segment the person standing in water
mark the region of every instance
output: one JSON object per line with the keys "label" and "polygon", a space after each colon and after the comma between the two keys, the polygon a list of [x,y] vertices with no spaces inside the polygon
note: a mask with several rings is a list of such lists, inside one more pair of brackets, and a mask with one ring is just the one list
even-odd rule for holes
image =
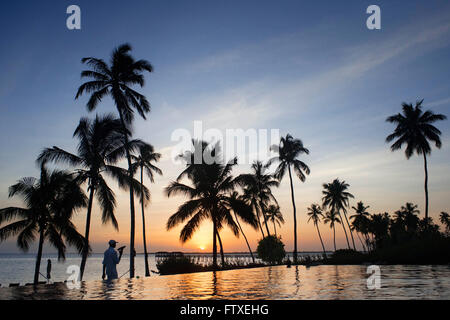
{"label": "person standing in water", "polygon": [[118,250],[119,252],[119,256],[114,248],[115,248],[118,242],[114,240],[110,240],[109,243],[109,248],[104,252],[103,267],[102,279],[105,279],[106,275],[108,280],[118,279],[118,276],[116,266],[120,261],[122,256],[124,247],[119,248]]}
{"label": "person standing in water", "polygon": [[51,278],[51,272],[52,266],[51,259],[48,259],[47,262],[47,282],[49,282]]}

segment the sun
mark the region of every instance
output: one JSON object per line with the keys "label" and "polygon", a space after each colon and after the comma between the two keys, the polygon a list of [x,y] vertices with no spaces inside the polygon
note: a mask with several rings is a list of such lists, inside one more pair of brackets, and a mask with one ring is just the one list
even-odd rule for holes
{"label": "sun", "polygon": [[204,246],[200,246],[199,249],[203,251],[204,249],[205,251],[205,247]]}

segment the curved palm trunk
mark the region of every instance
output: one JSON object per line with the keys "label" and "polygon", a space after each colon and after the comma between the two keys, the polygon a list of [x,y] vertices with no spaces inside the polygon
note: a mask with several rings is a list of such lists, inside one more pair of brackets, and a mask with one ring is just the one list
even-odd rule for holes
{"label": "curved palm trunk", "polygon": [[216,222],[214,218],[213,219],[213,269],[216,270],[217,268],[217,243],[216,232],[217,234]]}
{"label": "curved palm trunk", "polygon": [[344,215],[347,225],[348,226],[351,237],[354,250],[356,251],[356,248],[352,232],[349,222],[347,218],[346,212],[344,210]]}
{"label": "curved palm trunk", "polygon": [[40,231],[39,242],[38,251],[36,260],[34,278],[34,284],[37,285],[39,281],[39,276],[40,266],[42,255],[43,246],[44,238],[44,233],[42,229],[42,227]]}
{"label": "curved palm trunk", "polygon": [[144,205],[144,201],[143,182],[143,166],[141,166],[141,205],[142,213],[143,233],[143,241],[144,251],[145,271],[145,275],[146,277],[150,276],[147,247],[146,240],[146,233],[145,220]]}
{"label": "curved palm trunk", "polygon": [[275,220],[274,222],[273,220],[274,230],[275,237],[277,237],[276,226]]}
{"label": "curved palm trunk", "polygon": [[92,209],[94,193],[95,191],[94,184],[90,184],[90,190],[88,206],[86,219],[85,234],[85,243],[82,254],[82,258],[80,266],[80,281],[82,281],[86,263],[89,251],[89,241],[90,225]]}
{"label": "curved palm trunk", "polygon": [[258,225],[263,238],[265,238],[265,237],[262,226],[260,220],[260,211],[258,206],[256,204],[255,206],[255,210],[257,214]]}
{"label": "curved palm trunk", "polygon": [[[130,266],[129,268],[130,278],[134,278],[135,270],[135,216],[134,195],[134,191],[132,187],[133,176],[131,158],[129,148],[129,143],[128,136],[126,133],[124,136],[125,148],[128,166],[129,183],[130,183],[129,190],[130,188]],[[122,113],[119,109],[120,120],[124,129],[127,129]]]}
{"label": "curved palm trunk", "polygon": [[[264,210],[261,209],[261,213],[263,217],[266,230],[268,236],[270,236],[270,232],[268,226],[266,214],[262,211]],[[262,208],[262,206],[260,206],[261,208]]]}
{"label": "curved palm trunk", "polygon": [[219,242],[220,250],[221,260],[222,268],[226,267],[225,266],[225,260],[223,246],[219,232],[218,233],[218,230],[216,234]]}
{"label": "curved palm trunk", "polygon": [[[348,237],[344,223],[342,222],[341,224],[343,228],[345,235],[348,247],[348,249],[351,249]],[[342,220],[342,216],[340,212],[338,212],[341,222]]]}
{"label": "curved palm trunk", "polygon": [[360,241],[364,252],[367,252],[366,248],[363,241],[362,240],[357,231],[356,233]]}
{"label": "curved palm trunk", "polygon": [[423,153],[424,161],[425,180],[424,184],[425,194],[425,217],[427,220],[428,216],[428,208],[429,204],[428,195],[428,175],[427,164],[427,160],[425,152]]}
{"label": "curved palm trunk", "polygon": [[241,233],[242,234],[244,238],[250,253],[253,263],[255,263],[255,259],[254,258],[253,253],[250,246],[246,236],[245,235],[238,219],[236,212],[234,212],[235,218]]}
{"label": "curved palm trunk", "polygon": [[316,227],[319,237],[323,250],[325,256],[326,256],[326,252],[322,238],[320,232],[318,225],[317,223],[316,226]]}
{"label": "curved palm trunk", "polygon": [[294,246],[293,257],[294,263],[297,263],[297,229],[296,210],[295,201],[294,197],[294,193],[292,177],[291,172],[290,166],[289,164],[288,169],[290,181],[291,195],[293,207],[294,227]]}

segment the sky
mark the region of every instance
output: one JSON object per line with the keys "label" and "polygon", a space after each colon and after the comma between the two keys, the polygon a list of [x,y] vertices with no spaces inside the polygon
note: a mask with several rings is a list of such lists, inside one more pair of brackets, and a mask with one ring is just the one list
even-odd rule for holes
{"label": "sky", "polygon": [[[311,153],[300,158],[312,169],[304,184],[296,178],[294,187],[298,218],[299,251],[321,250],[315,227],[307,222],[306,209],[313,203],[320,203],[323,183],[339,178],[350,184],[350,192],[354,194],[351,206],[362,200],[372,213],[393,212],[407,201],[417,203],[424,212],[423,158],[415,156],[407,161],[403,152],[391,152],[384,139],[394,128],[385,119],[401,110],[401,103],[424,99],[424,107],[449,116],[450,104],[450,4],[446,1],[320,1],[121,1],[20,1],[0,3],[0,27],[3,44],[0,54],[0,207],[22,204],[19,198],[8,198],[8,187],[22,177],[39,175],[35,159],[44,147],[56,146],[74,152],[77,144],[72,135],[80,117],[116,111],[111,99],[104,99],[95,112],[90,113],[84,108],[88,98],[74,99],[83,66],[80,58],[90,56],[108,59],[113,48],[125,42],[132,44],[134,57],[150,61],[155,71],[146,75],[145,87],[138,90],[148,98],[153,108],[146,121],[136,116],[134,135],[152,144],[163,156],[159,164],[164,173],[152,184],[145,180],[152,194],[152,202],[146,209],[148,247],[150,251],[212,251],[212,226],[205,222],[192,239],[184,244],[179,242],[180,227],[167,231],[165,227],[168,217],[187,199],[180,196],[167,198],[162,191],[183,169],[182,165],[172,163],[171,154],[177,143],[170,138],[177,128],[193,132],[194,121],[202,121],[203,130],[252,129],[278,129],[281,135],[289,133],[303,142]],[[440,212],[450,210],[450,172],[449,121],[436,124],[442,132],[443,147],[439,150],[434,149],[429,160],[430,215],[436,220]],[[128,195],[111,181],[118,203],[116,214],[120,228],[118,232],[109,225],[102,225],[98,207],[95,202],[90,238],[94,252],[103,252],[110,237],[128,245],[130,224]],[[274,191],[286,221],[279,231],[288,251],[293,248],[293,221],[288,177]],[[73,3],[81,7],[81,30],[68,30],[66,8]],[[368,30],[366,7],[376,3],[381,9],[381,30]],[[245,241],[224,230],[222,235],[225,252],[246,250]],[[136,211],[136,241],[138,253],[142,250],[141,211]],[[320,224],[326,249],[332,249],[332,233],[329,226]],[[259,233],[243,226],[252,247],[256,249]],[[15,239],[0,243],[0,252],[16,252]],[[84,230],[85,211],[80,211],[73,220],[80,230]],[[337,247],[345,247],[344,231],[337,227]],[[235,175],[249,171],[249,165],[241,164],[233,171]]]}

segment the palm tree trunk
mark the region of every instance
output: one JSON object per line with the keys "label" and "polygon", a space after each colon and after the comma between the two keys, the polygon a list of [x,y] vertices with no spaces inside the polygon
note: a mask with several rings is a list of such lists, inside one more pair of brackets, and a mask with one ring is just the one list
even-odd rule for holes
{"label": "palm tree trunk", "polygon": [[348,247],[348,249],[351,249],[348,237],[344,223],[342,217],[341,213],[339,211],[339,216],[342,223],[341,224],[343,228],[345,235]]}
{"label": "palm tree trunk", "polygon": [[428,216],[428,208],[429,204],[428,195],[428,173],[427,164],[427,160],[425,152],[423,152],[424,162],[425,180],[424,184],[425,194],[425,217],[427,220]]}
{"label": "palm tree trunk", "polygon": [[363,241],[362,240],[357,231],[356,233],[362,245],[363,251],[366,252],[367,252],[366,248]]}
{"label": "palm tree trunk", "polygon": [[86,218],[85,235],[85,243],[82,254],[82,258],[80,266],[80,281],[82,281],[86,263],[89,251],[89,239],[90,225],[92,209],[94,193],[95,191],[95,183],[90,183],[90,187],[89,185],[90,190],[89,199]]}
{"label": "palm tree trunk", "polygon": [[297,263],[297,229],[296,210],[295,201],[294,197],[294,193],[292,177],[291,172],[290,166],[289,164],[288,169],[290,181],[291,195],[293,208],[294,226],[294,246],[293,257],[294,263]]}
{"label": "palm tree trunk", "polygon": [[[135,216],[134,195],[134,191],[132,186],[133,178],[132,166],[130,153],[129,148],[129,144],[128,135],[124,134],[125,149],[127,158],[128,168],[130,195],[130,266],[129,268],[130,278],[134,278],[135,270],[135,255],[134,257],[135,251]],[[127,130],[123,116],[122,112],[119,110],[120,119],[124,130]]]}
{"label": "palm tree trunk", "polygon": [[142,213],[143,233],[143,241],[144,251],[145,271],[145,275],[146,277],[150,276],[147,247],[146,240],[146,233],[145,220],[144,205],[144,201],[143,182],[143,166],[141,166],[141,207]]}
{"label": "palm tree trunk", "polygon": [[40,264],[41,262],[43,246],[44,238],[44,233],[42,227],[40,231],[39,242],[38,251],[36,260],[34,278],[34,284],[37,285],[39,281]]}
{"label": "palm tree trunk", "polygon": [[263,206],[259,206],[261,207],[261,213],[263,217],[265,226],[266,227],[267,235],[270,236],[270,232],[268,227],[266,214],[263,212],[262,207]]}
{"label": "palm tree trunk", "polygon": [[274,230],[275,237],[277,237],[276,226],[275,220],[274,222],[273,220]]}
{"label": "palm tree trunk", "polygon": [[258,225],[263,238],[265,238],[265,237],[262,226],[260,220],[260,211],[258,206],[256,204],[255,208],[257,215]]}
{"label": "palm tree trunk", "polygon": [[219,242],[220,250],[221,260],[222,268],[226,267],[225,266],[225,260],[223,246],[219,232],[218,233],[218,230],[216,234]]}
{"label": "palm tree trunk", "polygon": [[213,269],[216,270],[217,268],[217,240],[216,236],[217,230],[215,218],[213,216]]}
{"label": "palm tree trunk", "polygon": [[254,258],[253,253],[250,246],[246,236],[245,235],[238,219],[236,212],[234,212],[235,218],[241,233],[243,236],[245,240],[251,256],[253,263],[255,263],[255,259]]}
{"label": "palm tree trunk", "polygon": [[323,250],[325,256],[326,256],[326,252],[323,241],[321,237],[320,231],[317,223],[316,226],[319,237]]}
{"label": "palm tree trunk", "polygon": [[333,234],[334,238],[333,236],[334,244],[334,251],[336,251],[336,242],[335,231],[335,227],[333,224]]}
{"label": "palm tree trunk", "polygon": [[351,237],[354,250],[356,251],[356,248],[352,232],[349,222],[347,218],[346,212],[344,210],[344,216],[346,220],[347,225],[349,229]]}

